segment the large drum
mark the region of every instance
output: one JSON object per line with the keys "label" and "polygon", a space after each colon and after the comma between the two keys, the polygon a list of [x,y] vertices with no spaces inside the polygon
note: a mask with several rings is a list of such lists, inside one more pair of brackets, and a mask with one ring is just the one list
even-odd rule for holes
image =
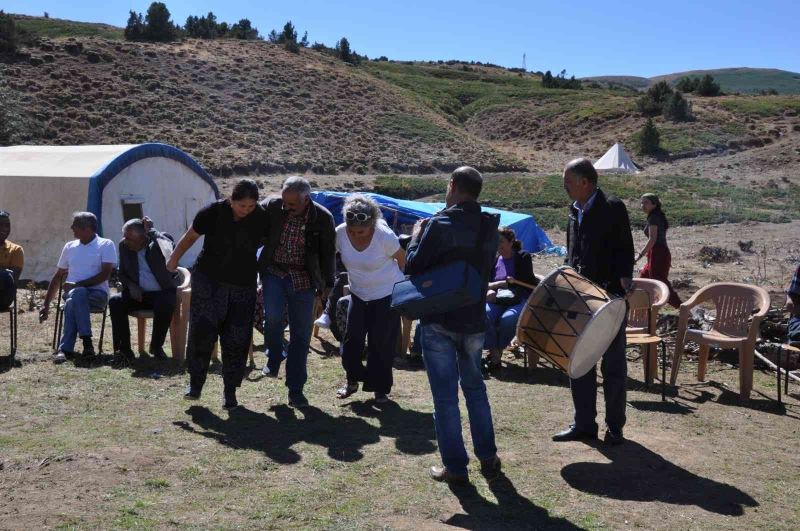
{"label": "large drum", "polygon": [[579,274],[572,268],[564,266],[552,271],[540,282],[531,295],[518,321],[517,336],[519,342],[544,356],[572,378],[578,378],[586,374],[600,359],[618,333],[627,310],[624,299],[612,297],[604,290]]}

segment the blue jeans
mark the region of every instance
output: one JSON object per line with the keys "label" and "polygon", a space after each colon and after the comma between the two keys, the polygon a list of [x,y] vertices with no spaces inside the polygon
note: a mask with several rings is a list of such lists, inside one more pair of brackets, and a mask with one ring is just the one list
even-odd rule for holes
{"label": "blue jeans", "polygon": [[290,337],[286,361],[286,385],[291,393],[301,393],[307,378],[307,359],[313,323],[312,315],[316,291],[312,288],[295,291],[289,277],[282,278],[268,273],[263,281],[263,292],[265,315],[265,340],[268,351],[267,366],[272,373],[277,373],[283,360],[283,349],[284,315],[288,306]]}
{"label": "blue jeans", "polygon": [[63,334],[58,349],[64,352],[73,352],[77,336],[84,337],[92,337],[90,311],[104,310],[108,300],[108,293],[102,289],[78,287],[71,290],[64,295]]}
{"label": "blue jeans", "polygon": [[800,342],[800,317],[791,317],[788,324],[787,335],[787,340],[790,342]]}
{"label": "blue jeans", "polygon": [[480,460],[492,458],[497,452],[490,406],[480,367],[481,353],[484,342],[484,333],[466,334],[451,332],[437,324],[422,324],[421,331],[422,352],[434,402],[434,418],[437,440],[443,464],[451,473],[466,474],[468,459],[463,440],[459,408],[458,389],[459,382],[464,395],[469,417],[470,427],[475,455]]}
{"label": "blue jeans", "polygon": [[516,333],[517,324],[519,317],[527,302],[523,301],[513,306],[507,306],[491,303],[486,303],[486,330],[484,348],[503,350],[510,344]]}

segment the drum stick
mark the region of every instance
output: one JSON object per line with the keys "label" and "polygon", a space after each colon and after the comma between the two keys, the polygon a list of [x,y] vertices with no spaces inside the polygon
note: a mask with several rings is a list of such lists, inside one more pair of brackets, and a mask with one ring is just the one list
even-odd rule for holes
{"label": "drum stick", "polygon": [[536,286],[520,281],[511,277],[509,277],[506,281],[510,284],[517,284],[528,289],[533,290],[537,287]]}

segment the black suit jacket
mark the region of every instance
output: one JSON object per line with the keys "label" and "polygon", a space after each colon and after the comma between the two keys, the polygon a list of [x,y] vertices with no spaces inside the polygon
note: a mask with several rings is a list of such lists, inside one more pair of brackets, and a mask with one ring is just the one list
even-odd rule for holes
{"label": "black suit jacket", "polygon": [[[169,234],[159,232],[151,229],[147,234],[147,243],[145,249],[145,258],[150,269],[162,289],[174,289],[177,285],[177,274],[169,272],[166,268],[166,264],[174,248],[174,242]],[[125,291],[130,291],[132,286],[134,290],[141,289],[139,282],[139,267],[137,253],[128,248],[121,239],[118,246],[119,252],[119,278]]]}
{"label": "black suit jacket", "polygon": [[634,250],[629,217],[624,203],[615,197],[606,195],[598,188],[596,197],[590,208],[584,213],[582,223],[578,225],[578,213],[574,205],[570,206],[569,221],[567,233],[567,256],[566,263],[574,268],[581,274],[613,294],[620,295],[624,294],[620,278],[632,278],[634,259]]}

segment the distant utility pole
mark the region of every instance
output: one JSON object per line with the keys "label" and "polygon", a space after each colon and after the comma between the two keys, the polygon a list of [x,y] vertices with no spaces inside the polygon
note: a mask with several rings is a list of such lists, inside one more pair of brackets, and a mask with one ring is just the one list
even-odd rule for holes
{"label": "distant utility pole", "polygon": [[526,53],[523,53],[522,65],[523,71],[527,72],[526,61]]}

